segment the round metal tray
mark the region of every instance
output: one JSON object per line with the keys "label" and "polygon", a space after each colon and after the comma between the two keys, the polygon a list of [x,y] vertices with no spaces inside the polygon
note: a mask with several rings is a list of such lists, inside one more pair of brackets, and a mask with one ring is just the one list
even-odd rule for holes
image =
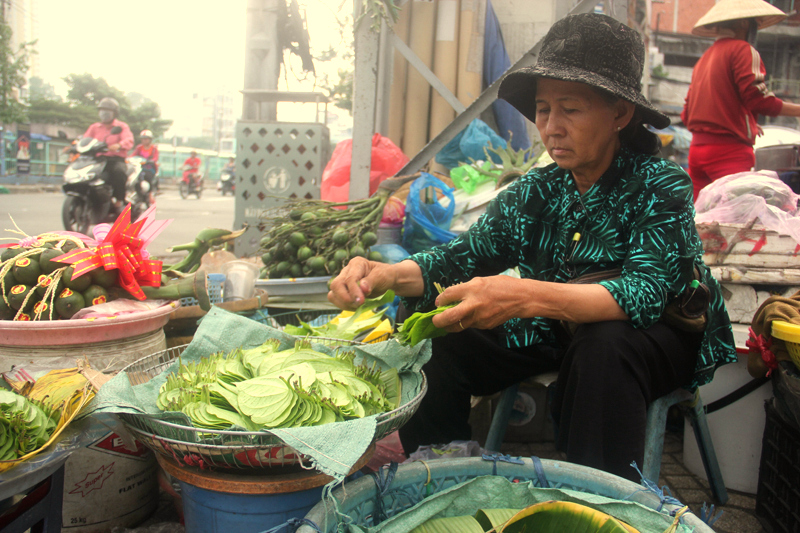
{"label": "round metal tray", "polygon": [[[181,464],[198,467],[255,468],[287,467],[310,462],[281,440],[278,436],[267,430],[256,432],[225,430],[212,430],[193,427],[158,419],[146,414],[119,413],[119,417],[137,439],[150,449]],[[142,358],[122,369],[133,385],[144,384],[165,370],[186,349],[185,344]],[[419,393],[407,403],[394,410],[378,415],[374,443],[404,425],[416,411],[427,390],[427,379],[422,372],[422,380]],[[338,345],[365,345],[361,342],[338,340]],[[308,337],[312,342],[337,340]]]}

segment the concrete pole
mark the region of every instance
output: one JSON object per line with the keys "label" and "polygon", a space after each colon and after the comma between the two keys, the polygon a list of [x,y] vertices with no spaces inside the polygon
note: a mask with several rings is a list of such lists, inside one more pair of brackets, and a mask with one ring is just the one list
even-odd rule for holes
{"label": "concrete pole", "polygon": [[[380,38],[370,27],[371,19],[366,14],[354,28],[355,58],[353,98],[353,137],[349,191],[349,200],[363,199],[369,197],[369,186],[372,138],[375,130],[378,61],[380,54],[379,46]],[[363,9],[361,2],[354,2],[355,7],[354,20],[359,20],[360,10]]]}
{"label": "concrete pole", "polygon": [[[245,37],[244,89],[269,90],[276,90],[279,79],[282,51],[277,40],[277,30],[279,22],[279,3],[285,0],[247,0],[247,11]],[[256,120],[266,122],[274,122],[277,118],[277,103],[261,103],[251,100],[245,96],[243,103],[243,112],[242,116],[244,120]]]}

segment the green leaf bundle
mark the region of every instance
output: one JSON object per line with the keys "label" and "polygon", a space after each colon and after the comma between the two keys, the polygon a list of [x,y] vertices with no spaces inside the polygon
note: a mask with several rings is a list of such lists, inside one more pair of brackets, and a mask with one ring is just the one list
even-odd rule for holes
{"label": "green leaf bundle", "polygon": [[11,391],[0,390],[0,460],[14,460],[36,450],[45,444],[56,428],[57,422],[53,417],[53,411],[46,406],[39,404]]}
{"label": "green leaf bundle", "polygon": [[167,377],[159,392],[157,405],[162,411],[182,411],[195,427],[220,430],[236,426],[252,431],[264,429],[320,425],[343,420],[368,416],[395,409],[401,396],[400,379],[396,369],[382,369],[354,364],[354,354],[350,352],[337,353],[333,356],[313,350],[308,340],[299,340],[292,349],[279,350],[279,342],[273,339],[256,348],[234,350],[226,356],[220,353],[214,354],[195,363],[181,364],[177,371]]}

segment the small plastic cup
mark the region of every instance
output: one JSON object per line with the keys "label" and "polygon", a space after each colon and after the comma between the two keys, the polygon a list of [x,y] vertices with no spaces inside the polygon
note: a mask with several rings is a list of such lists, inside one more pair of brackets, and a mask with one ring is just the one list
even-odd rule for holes
{"label": "small plastic cup", "polygon": [[259,268],[254,264],[246,261],[238,260],[224,263],[221,268],[222,272],[225,276],[225,281],[223,287],[223,302],[235,301],[253,297],[255,293],[255,282],[259,273]]}

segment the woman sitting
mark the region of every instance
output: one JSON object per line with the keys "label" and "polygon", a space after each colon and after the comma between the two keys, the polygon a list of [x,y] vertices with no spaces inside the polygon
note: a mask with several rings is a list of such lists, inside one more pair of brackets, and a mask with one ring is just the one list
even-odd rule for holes
{"label": "woman sitting", "polygon": [[[536,66],[507,74],[498,94],[534,122],[554,165],[531,170],[489,204],[484,215],[467,231],[451,241],[391,266],[355,257],[332,283],[328,299],[341,308],[352,309],[368,298],[394,289],[410,310],[459,303],[434,318],[433,324],[451,333],[432,340],[433,357],[423,368],[429,380],[429,391],[414,417],[399,432],[407,454],[424,445],[470,439],[470,395],[487,396],[535,374],[559,370],[553,413],[557,428],[557,445],[570,461],[639,481],[631,462],[643,463],[647,404],[679,387],[696,387],[711,380],[716,367],[736,360],[733,336],[719,287],[702,261],[702,245],[695,228],[691,178],[677,165],[658,157],[658,137],[644,127],[645,123],[664,129],[670,120],[654,108],[640,92],[645,49],[638,33],[612,18],[597,14],[570,15],[556,23],[545,37]],[[593,272],[602,280],[586,283],[568,283]],[[499,274],[517,266],[522,279]],[[680,313],[679,303],[694,308],[695,313]],[[448,288],[439,295],[434,286],[435,281]]]}

